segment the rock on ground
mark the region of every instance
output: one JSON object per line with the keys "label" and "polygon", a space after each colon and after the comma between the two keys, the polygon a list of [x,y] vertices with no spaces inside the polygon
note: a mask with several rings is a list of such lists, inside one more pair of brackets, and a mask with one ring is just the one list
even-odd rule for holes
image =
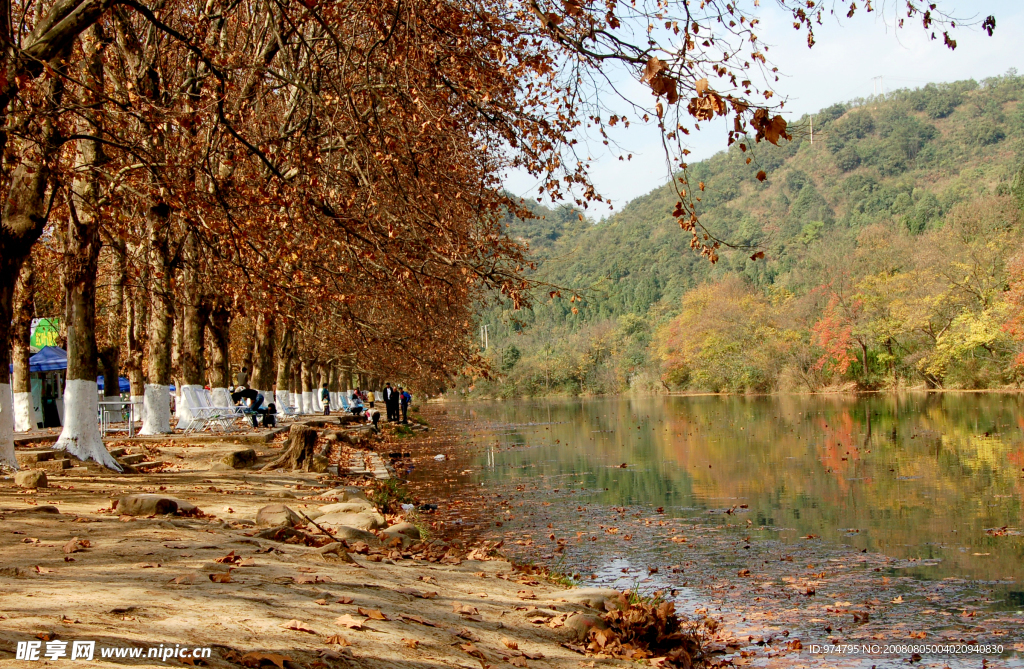
{"label": "rock on ground", "polygon": [[378,529],[386,526],[386,522],[384,518],[380,513],[374,512],[354,513],[336,512],[324,514],[317,519],[318,524],[325,527],[335,528],[339,526],[347,526],[365,530]]}
{"label": "rock on ground", "polygon": [[20,471],[15,474],[15,484],[20,487],[25,488],[46,488],[48,484],[47,478],[45,472],[37,470],[27,470],[25,471]]}
{"label": "rock on ground", "polygon": [[284,525],[293,527],[304,522],[298,514],[288,507],[282,504],[272,504],[260,508],[256,516],[256,523],[258,527],[276,527]]}
{"label": "rock on ground", "polygon": [[373,504],[366,500],[355,500],[322,506],[318,508],[323,514],[340,513],[355,513],[372,512],[377,509]]}
{"label": "rock on ground", "polygon": [[221,459],[221,463],[225,464],[234,469],[239,469],[251,466],[256,463],[257,457],[255,449],[247,448],[234,451],[226,455]]}
{"label": "rock on ground", "polygon": [[197,507],[189,502],[172,497],[156,494],[137,494],[120,497],[117,501],[116,512],[121,515],[136,516],[142,516],[172,514],[189,515],[198,511]]}
{"label": "rock on ground", "polygon": [[609,588],[578,588],[563,594],[559,599],[572,603],[582,604],[602,611],[606,610],[605,603],[610,600],[617,600],[622,593],[617,590]]}

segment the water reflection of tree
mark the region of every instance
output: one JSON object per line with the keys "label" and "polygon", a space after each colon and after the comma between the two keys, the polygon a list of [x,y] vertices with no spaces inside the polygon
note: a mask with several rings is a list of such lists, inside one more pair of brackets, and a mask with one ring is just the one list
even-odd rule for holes
{"label": "water reflection of tree", "polygon": [[[1020,401],[1016,395],[928,395],[894,396],[648,398],[615,401],[507,404],[495,407],[497,420],[511,423],[548,422],[547,429],[524,432],[503,442],[530,445],[499,453],[486,477],[494,479],[552,477],[563,488],[602,490],[593,499],[600,504],[712,508],[748,503],[755,523],[795,529],[783,537],[812,534],[901,557],[942,557],[953,570],[987,577],[1024,576],[1024,543],[1019,536],[991,537],[983,529],[1023,523],[1024,489],[1019,462],[1024,461]],[[972,553],[991,553],[983,561]]]}

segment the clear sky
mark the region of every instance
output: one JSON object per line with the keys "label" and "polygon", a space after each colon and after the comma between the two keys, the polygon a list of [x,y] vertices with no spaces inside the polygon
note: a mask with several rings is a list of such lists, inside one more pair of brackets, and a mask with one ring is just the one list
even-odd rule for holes
{"label": "clear sky", "polygon": [[[973,78],[977,80],[1006,73],[1012,67],[1024,73],[1024,50],[1021,39],[1024,34],[1024,0],[941,0],[941,8],[959,18],[980,20],[990,14],[995,15],[998,27],[991,38],[977,28],[958,28],[953,32],[959,48],[952,52],[938,40],[930,41],[918,22],[908,22],[903,30],[893,30],[895,2],[886,14],[858,12],[854,19],[828,20],[816,29],[816,46],[808,50],[804,32],[797,33],[788,14],[781,13],[772,2],[762,2],[760,38],[771,47],[767,54],[782,76],[774,90],[786,100],[784,116],[794,119],[838,102],[869,96],[881,85],[872,79],[880,76],[885,91],[922,86],[930,82],[947,82]],[[667,173],[664,154],[655,127],[634,123],[627,132],[614,135],[622,150],[634,154],[629,164],[618,160],[619,150],[610,150],[596,141],[589,142],[594,161],[591,175],[599,192],[611,199],[616,211],[635,197],[642,195],[667,181]],[[701,132],[691,136],[691,161],[708,157],[726,147],[727,120],[703,126]],[[505,183],[511,192],[524,197],[535,197],[536,180],[522,173],[509,173]],[[623,75],[616,83],[630,94],[646,101],[651,94]],[[608,214],[607,204],[589,208],[596,219]],[[618,103],[614,106],[626,111],[625,105]]]}

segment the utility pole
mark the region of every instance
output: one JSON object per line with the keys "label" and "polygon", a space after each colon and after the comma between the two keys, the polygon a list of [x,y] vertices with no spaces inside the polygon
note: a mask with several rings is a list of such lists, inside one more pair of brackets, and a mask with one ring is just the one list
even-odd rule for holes
{"label": "utility pole", "polygon": [[810,143],[813,147],[814,139],[813,118],[813,114],[810,118]]}
{"label": "utility pole", "polygon": [[873,86],[873,95],[884,94],[884,85],[883,74],[872,78]]}
{"label": "utility pole", "polygon": [[481,343],[485,352],[489,346],[489,340],[488,333],[489,325],[480,325],[481,339]]}

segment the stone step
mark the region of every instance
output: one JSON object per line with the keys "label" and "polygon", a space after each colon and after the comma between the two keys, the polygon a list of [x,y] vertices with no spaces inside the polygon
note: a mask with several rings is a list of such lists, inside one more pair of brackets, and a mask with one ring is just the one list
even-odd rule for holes
{"label": "stone step", "polygon": [[32,464],[27,468],[41,470],[49,472],[61,472],[70,468],[73,466],[72,460],[65,458],[53,459]]}
{"label": "stone step", "polygon": [[128,455],[123,455],[118,458],[122,463],[132,465],[145,461],[147,456],[144,454],[132,454]]}
{"label": "stone step", "polygon": [[138,470],[143,470],[157,467],[165,465],[167,463],[160,461],[151,461],[149,462],[143,462],[133,465]]}
{"label": "stone step", "polygon": [[120,458],[127,453],[126,448],[120,447],[109,451],[110,455],[116,458]]}
{"label": "stone step", "polygon": [[27,465],[54,459],[55,451],[48,449],[46,450],[20,451],[15,453],[19,467],[29,466]]}

